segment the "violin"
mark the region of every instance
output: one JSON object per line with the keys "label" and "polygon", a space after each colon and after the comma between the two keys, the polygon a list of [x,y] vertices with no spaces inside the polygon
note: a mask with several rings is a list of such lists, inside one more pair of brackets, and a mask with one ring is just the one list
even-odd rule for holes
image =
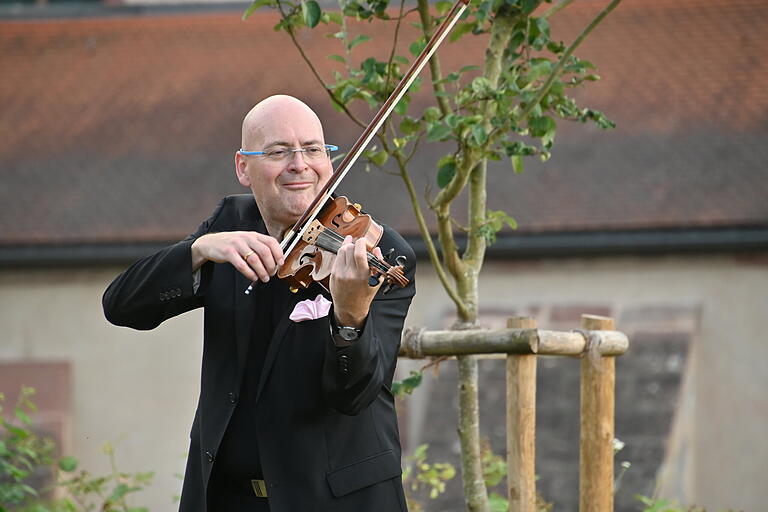
{"label": "violin", "polygon": [[[334,254],[347,234],[365,236],[368,250],[368,259],[372,274],[369,284],[376,286],[379,282],[379,276],[384,275],[388,287],[394,284],[405,286],[409,283],[403,274],[404,256],[397,256],[395,266],[387,261],[382,262],[370,252],[380,238],[384,230],[367,215],[361,213],[359,208],[349,204],[346,198],[333,199],[331,195],[387,118],[468,6],[470,0],[457,0],[451,10],[435,32],[350,150],[345,156],[334,173],[293,227],[286,233],[281,242],[281,248],[286,256],[286,261],[278,270],[278,277],[291,279],[293,289],[309,286],[313,281],[328,281],[332,259],[328,253]],[[254,284],[252,283],[244,293],[249,294]],[[341,227],[350,228],[350,232],[342,231]],[[325,248],[315,245],[319,243],[324,244]],[[367,229],[361,229],[364,224]]]}
{"label": "violin", "polygon": [[340,196],[329,201],[309,226],[294,249],[286,256],[284,264],[279,267],[276,277],[286,280],[293,291],[308,287],[314,282],[318,282],[328,289],[333,260],[345,237],[349,235],[355,239],[364,238],[366,246],[368,263],[371,269],[370,286],[377,286],[383,275],[386,284],[384,294],[394,285],[405,287],[409,282],[402,271],[406,261],[404,255],[397,256],[394,266],[388,259],[392,256],[393,248],[383,262],[370,252],[378,243],[383,233],[383,227],[375,221],[370,215],[362,213],[358,204],[351,204],[346,197]]}

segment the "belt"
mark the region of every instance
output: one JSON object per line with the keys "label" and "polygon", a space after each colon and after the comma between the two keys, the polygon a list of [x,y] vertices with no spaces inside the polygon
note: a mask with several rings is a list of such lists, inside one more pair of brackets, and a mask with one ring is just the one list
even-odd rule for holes
{"label": "belt", "polygon": [[268,497],[266,485],[264,480],[252,479],[250,481],[254,492],[257,497],[264,498]]}

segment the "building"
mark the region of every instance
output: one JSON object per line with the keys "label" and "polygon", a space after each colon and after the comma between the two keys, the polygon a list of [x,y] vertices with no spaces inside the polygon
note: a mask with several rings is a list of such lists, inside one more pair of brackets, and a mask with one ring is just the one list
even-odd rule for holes
{"label": "building", "polygon": [[[121,470],[156,470],[156,482],[143,501],[154,510],[169,509],[178,488],[198,386],[201,316],[193,312],[146,334],[113,328],[102,318],[99,300],[104,287],[130,260],[191,232],[224,194],[242,192],[233,177],[231,158],[239,143],[239,120],[256,100],[279,91],[305,98],[325,120],[328,140],[349,148],[358,132],[330,107],[283,34],[272,31],[276,18],[267,12],[240,22],[242,7],[55,5],[46,6],[0,6],[0,113],[0,322],[4,327],[0,353],[2,386],[21,379],[40,388],[41,416],[62,439],[63,446],[96,472],[108,469],[99,447],[106,440],[115,442]],[[586,41],[578,55],[596,62],[604,79],[579,93],[580,104],[603,110],[619,127],[610,133],[588,126],[561,126],[552,159],[545,165],[531,164],[522,176],[502,167],[492,170],[491,208],[504,209],[519,221],[520,230],[503,234],[489,253],[481,284],[483,314],[489,324],[521,311],[536,315],[542,328],[573,328],[582,312],[611,314],[634,341],[629,353],[651,354],[632,375],[646,376],[641,413],[654,418],[654,388],[665,395],[659,429],[649,434],[661,448],[637,485],[654,487],[644,475],[657,473],[662,494],[708,507],[758,510],[768,497],[761,478],[768,451],[760,437],[768,425],[767,374],[761,366],[767,351],[761,322],[768,307],[768,98],[763,87],[768,71],[760,50],[767,7],[757,0],[652,0],[624,2]],[[399,181],[385,174],[356,172],[341,190],[420,244]],[[418,296],[407,323],[435,328],[449,323],[452,310],[425,262],[420,265]],[[552,26],[569,41],[604,3],[584,0],[559,13]],[[409,447],[429,440],[430,423],[412,406],[403,432]],[[331,40],[307,33],[300,37],[313,48],[311,59],[328,72]],[[459,51],[443,48],[444,65],[462,65],[480,57],[481,47],[467,42]],[[430,148],[413,167],[421,191],[430,180],[438,152]],[[559,474],[541,475],[546,498],[573,494],[555,489]],[[544,430],[561,416],[539,416],[540,441],[553,439]],[[436,398],[445,386],[430,384],[420,392]],[[627,457],[642,457],[644,449],[628,443]],[[618,395],[619,426],[629,396]],[[643,340],[661,347],[656,351],[643,351]],[[659,363],[670,371],[653,377]],[[483,424],[495,428],[491,415]]]}

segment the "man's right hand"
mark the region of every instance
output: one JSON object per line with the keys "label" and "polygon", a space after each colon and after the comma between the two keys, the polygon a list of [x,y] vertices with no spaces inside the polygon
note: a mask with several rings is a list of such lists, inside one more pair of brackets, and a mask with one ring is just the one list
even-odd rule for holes
{"label": "man's right hand", "polygon": [[208,234],[201,236],[191,245],[193,271],[197,271],[207,260],[219,263],[229,262],[250,281],[260,280],[266,282],[277,271],[277,267],[284,263],[284,257],[278,241],[271,236],[251,231],[233,231]]}

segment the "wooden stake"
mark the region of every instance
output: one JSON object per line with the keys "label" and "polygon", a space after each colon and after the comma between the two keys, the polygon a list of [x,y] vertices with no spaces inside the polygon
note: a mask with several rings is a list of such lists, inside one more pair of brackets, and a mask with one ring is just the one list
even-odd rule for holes
{"label": "wooden stake", "polygon": [[[507,427],[507,451],[509,512],[536,512],[535,468],[536,359],[536,355],[526,355],[508,354],[506,365]],[[536,329],[535,318],[525,317],[510,317],[507,323],[507,328],[520,329]]]}
{"label": "wooden stake", "polygon": [[[579,512],[613,512],[613,481],[614,477],[613,462],[615,387],[615,358],[600,356],[599,347],[590,348],[587,342],[587,352],[581,360],[580,397],[580,457],[579,480]],[[581,326],[584,330],[614,330],[614,319],[592,315],[582,315]]]}

